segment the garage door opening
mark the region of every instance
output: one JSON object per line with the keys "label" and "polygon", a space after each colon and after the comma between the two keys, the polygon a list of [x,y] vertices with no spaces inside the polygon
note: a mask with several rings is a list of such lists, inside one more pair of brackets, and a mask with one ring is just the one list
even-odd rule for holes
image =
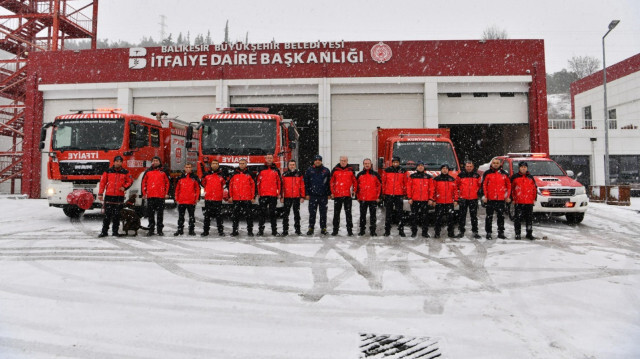
{"label": "garage door opening", "polygon": [[283,118],[293,120],[300,133],[299,150],[299,159],[298,166],[303,172],[307,168],[312,165],[313,157],[319,152],[318,109],[318,104],[242,104],[241,107],[265,107],[269,108],[269,113],[275,114],[282,112]]}
{"label": "garage door opening", "polygon": [[455,146],[458,157],[461,161],[468,159],[472,160],[477,167],[491,160],[493,157],[511,152],[526,152],[530,151],[530,132],[528,124],[495,124],[491,125],[445,125],[441,127],[450,129],[451,139]]}

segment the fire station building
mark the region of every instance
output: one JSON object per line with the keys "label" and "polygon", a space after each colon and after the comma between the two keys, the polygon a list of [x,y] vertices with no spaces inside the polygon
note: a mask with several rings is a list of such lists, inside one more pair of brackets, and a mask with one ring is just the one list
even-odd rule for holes
{"label": "fire station building", "polygon": [[216,108],[262,106],[294,120],[300,131],[300,167],[306,168],[315,154],[322,154],[326,166],[333,167],[341,155],[349,156],[349,163],[360,164],[364,158],[373,158],[372,132],[377,128],[449,128],[460,159],[471,159],[480,164],[494,156],[512,151],[549,152],[544,45],[542,40],[470,40],[460,41],[329,42],[234,44],[48,52],[31,54],[28,65],[25,137],[25,167],[33,169],[24,173],[22,192],[38,198],[48,184],[45,173],[47,156],[38,151],[40,127],[58,115],[70,113],[75,109],[120,108],[123,112],[149,116],[151,112],[164,111],[187,122],[199,122],[203,115],[216,112]]}

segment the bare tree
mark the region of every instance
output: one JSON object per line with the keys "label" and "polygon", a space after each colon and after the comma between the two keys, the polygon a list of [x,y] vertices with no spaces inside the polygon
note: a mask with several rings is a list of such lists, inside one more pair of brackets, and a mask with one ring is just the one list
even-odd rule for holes
{"label": "bare tree", "polygon": [[596,72],[600,67],[600,62],[597,58],[590,56],[574,56],[568,60],[568,64],[570,71],[575,73],[577,75],[578,79],[583,78]]}
{"label": "bare tree", "polygon": [[499,28],[495,25],[489,27],[484,30],[481,39],[485,40],[508,39],[508,34],[506,30]]}

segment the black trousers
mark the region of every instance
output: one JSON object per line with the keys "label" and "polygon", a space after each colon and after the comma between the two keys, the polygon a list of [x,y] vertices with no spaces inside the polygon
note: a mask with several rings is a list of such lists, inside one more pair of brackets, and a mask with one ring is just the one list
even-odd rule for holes
{"label": "black trousers", "polygon": [[183,230],[184,228],[185,216],[185,212],[188,212],[189,216],[188,226],[191,233],[195,227],[195,204],[178,204],[178,230]]}
{"label": "black trousers", "polygon": [[300,232],[300,198],[284,198],[283,219],[283,231],[287,232],[289,228],[289,217],[291,209],[293,208],[294,222],[294,227],[296,232]]}
{"label": "black trousers", "polygon": [[451,204],[436,204],[435,213],[436,217],[435,230],[435,234],[439,236],[442,225],[446,216],[447,230],[449,237],[454,235],[455,220],[454,211],[454,206],[451,202]]}
{"label": "black trousers", "polygon": [[504,213],[506,208],[505,201],[489,200],[486,204],[486,209],[485,230],[487,234],[492,233],[492,229],[493,215],[495,211],[497,217],[497,221],[498,233],[504,233]]}
{"label": "black trousers", "polygon": [[344,205],[344,210],[346,219],[347,229],[348,231],[352,231],[353,226],[352,217],[352,197],[340,197],[334,198],[334,205],[333,226],[333,230],[335,231],[339,230],[340,220],[340,213]]}
{"label": "black trousers", "polygon": [[105,196],[104,203],[105,212],[105,216],[103,220],[102,233],[106,234],[108,231],[109,225],[112,224],[112,233],[116,234],[119,232],[120,220],[120,212],[123,208],[124,196]]}
{"label": "black trousers", "polygon": [[[165,198],[147,198],[147,215],[149,222],[149,231],[152,233],[157,226],[157,233],[162,232],[163,228],[163,215],[165,204]],[[156,220],[156,214],[157,216],[157,223]]]}
{"label": "black trousers", "polygon": [[309,228],[314,228],[316,221],[316,213],[319,208],[320,216],[320,225],[321,229],[326,229],[327,221],[327,214],[328,196],[310,196],[309,205]]}
{"label": "black trousers", "polygon": [[417,228],[419,224],[422,230],[422,234],[427,234],[428,230],[428,212],[429,208],[428,201],[414,201],[411,205],[412,218],[412,222],[411,229],[412,233],[417,233]]}
{"label": "black trousers", "polygon": [[266,219],[269,218],[271,226],[272,234],[275,234],[277,231],[277,215],[276,211],[277,201],[277,197],[273,196],[261,196],[259,199],[259,214],[260,212],[259,221],[259,231],[263,233]]}
{"label": "black trousers", "polygon": [[360,201],[360,216],[359,221],[360,231],[363,232],[365,231],[366,224],[366,220],[367,210],[369,213],[369,224],[370,232],[375,232],[376,228],[376,224],[377,218],[376,219],[377,205],[377,201]]}
{"label": "black trousers", "polygon": [[398,229],[402,231],[404,226],[403,211],[403,196],[399,195],[387,195],[384,201],[385,211],[385,231],[389,231],[391,229],[391,225],[394,220],[398,220]]}
{"label": "black trousers", "polygon": [[211,221],[211,219],[215,217],[218,231],[219,234],[223,233],[223,229],[222,206],[222,201],[206,200],[203,209],[204,221],[203,232],[209,232]]}
{"label": "black trousers", "polygon": [[521,234],[521,222],[524,218],[526,227],[526,232],[528,235],[532,234],[532,230],[533,210],[534,204],[515,204],[514,228],[516,236]]}
{"label": "black trousers", "polygon": [[461,233],[465,233],[466,216],[468,210],[471,222],[472,232],[477,234],[478,230],[478,220],[477,216],[478,208],[478,199],[464,199],[460,198],[459,201],[459,230]]}
{"label": "black trousers", "polygon": [[252,201],[233,201],[232,227],[233,231],[236,232],[238,231],[239,221],[240,218],[243,214],[245,216],[247,224],[247,233],[253,233],[253,220]]}

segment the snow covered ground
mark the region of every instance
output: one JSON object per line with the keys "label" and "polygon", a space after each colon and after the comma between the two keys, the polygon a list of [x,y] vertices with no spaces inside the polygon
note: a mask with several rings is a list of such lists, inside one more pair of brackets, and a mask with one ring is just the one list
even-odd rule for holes
{"label": "snow covered ground", "polygon": [[[412,238],[346,237],[344,228],[337,237],[237,238],[172,237],[178,213],[170,209],[165,216],[165,237],[96,238],[102,222],[98,214],[89,214],[73,223],[59,209],[49,208],[45,200],[0,200],[0,358],[358,358],[361,333],[404,335],[429,340],[447,358],[640,358],[640,201],[634,197],[632,208],[592,204],[582,225],[568,226],[563,219],[538,221],[534,226],[534,235],[549,239],[536,241],[444,239],[415,242]],[[513,224],[507,219],[507,235],[513,239]],[[198,233],[201,229],[201,213],[198,208]],[[302,221],[306,225],[306,203]]]}

